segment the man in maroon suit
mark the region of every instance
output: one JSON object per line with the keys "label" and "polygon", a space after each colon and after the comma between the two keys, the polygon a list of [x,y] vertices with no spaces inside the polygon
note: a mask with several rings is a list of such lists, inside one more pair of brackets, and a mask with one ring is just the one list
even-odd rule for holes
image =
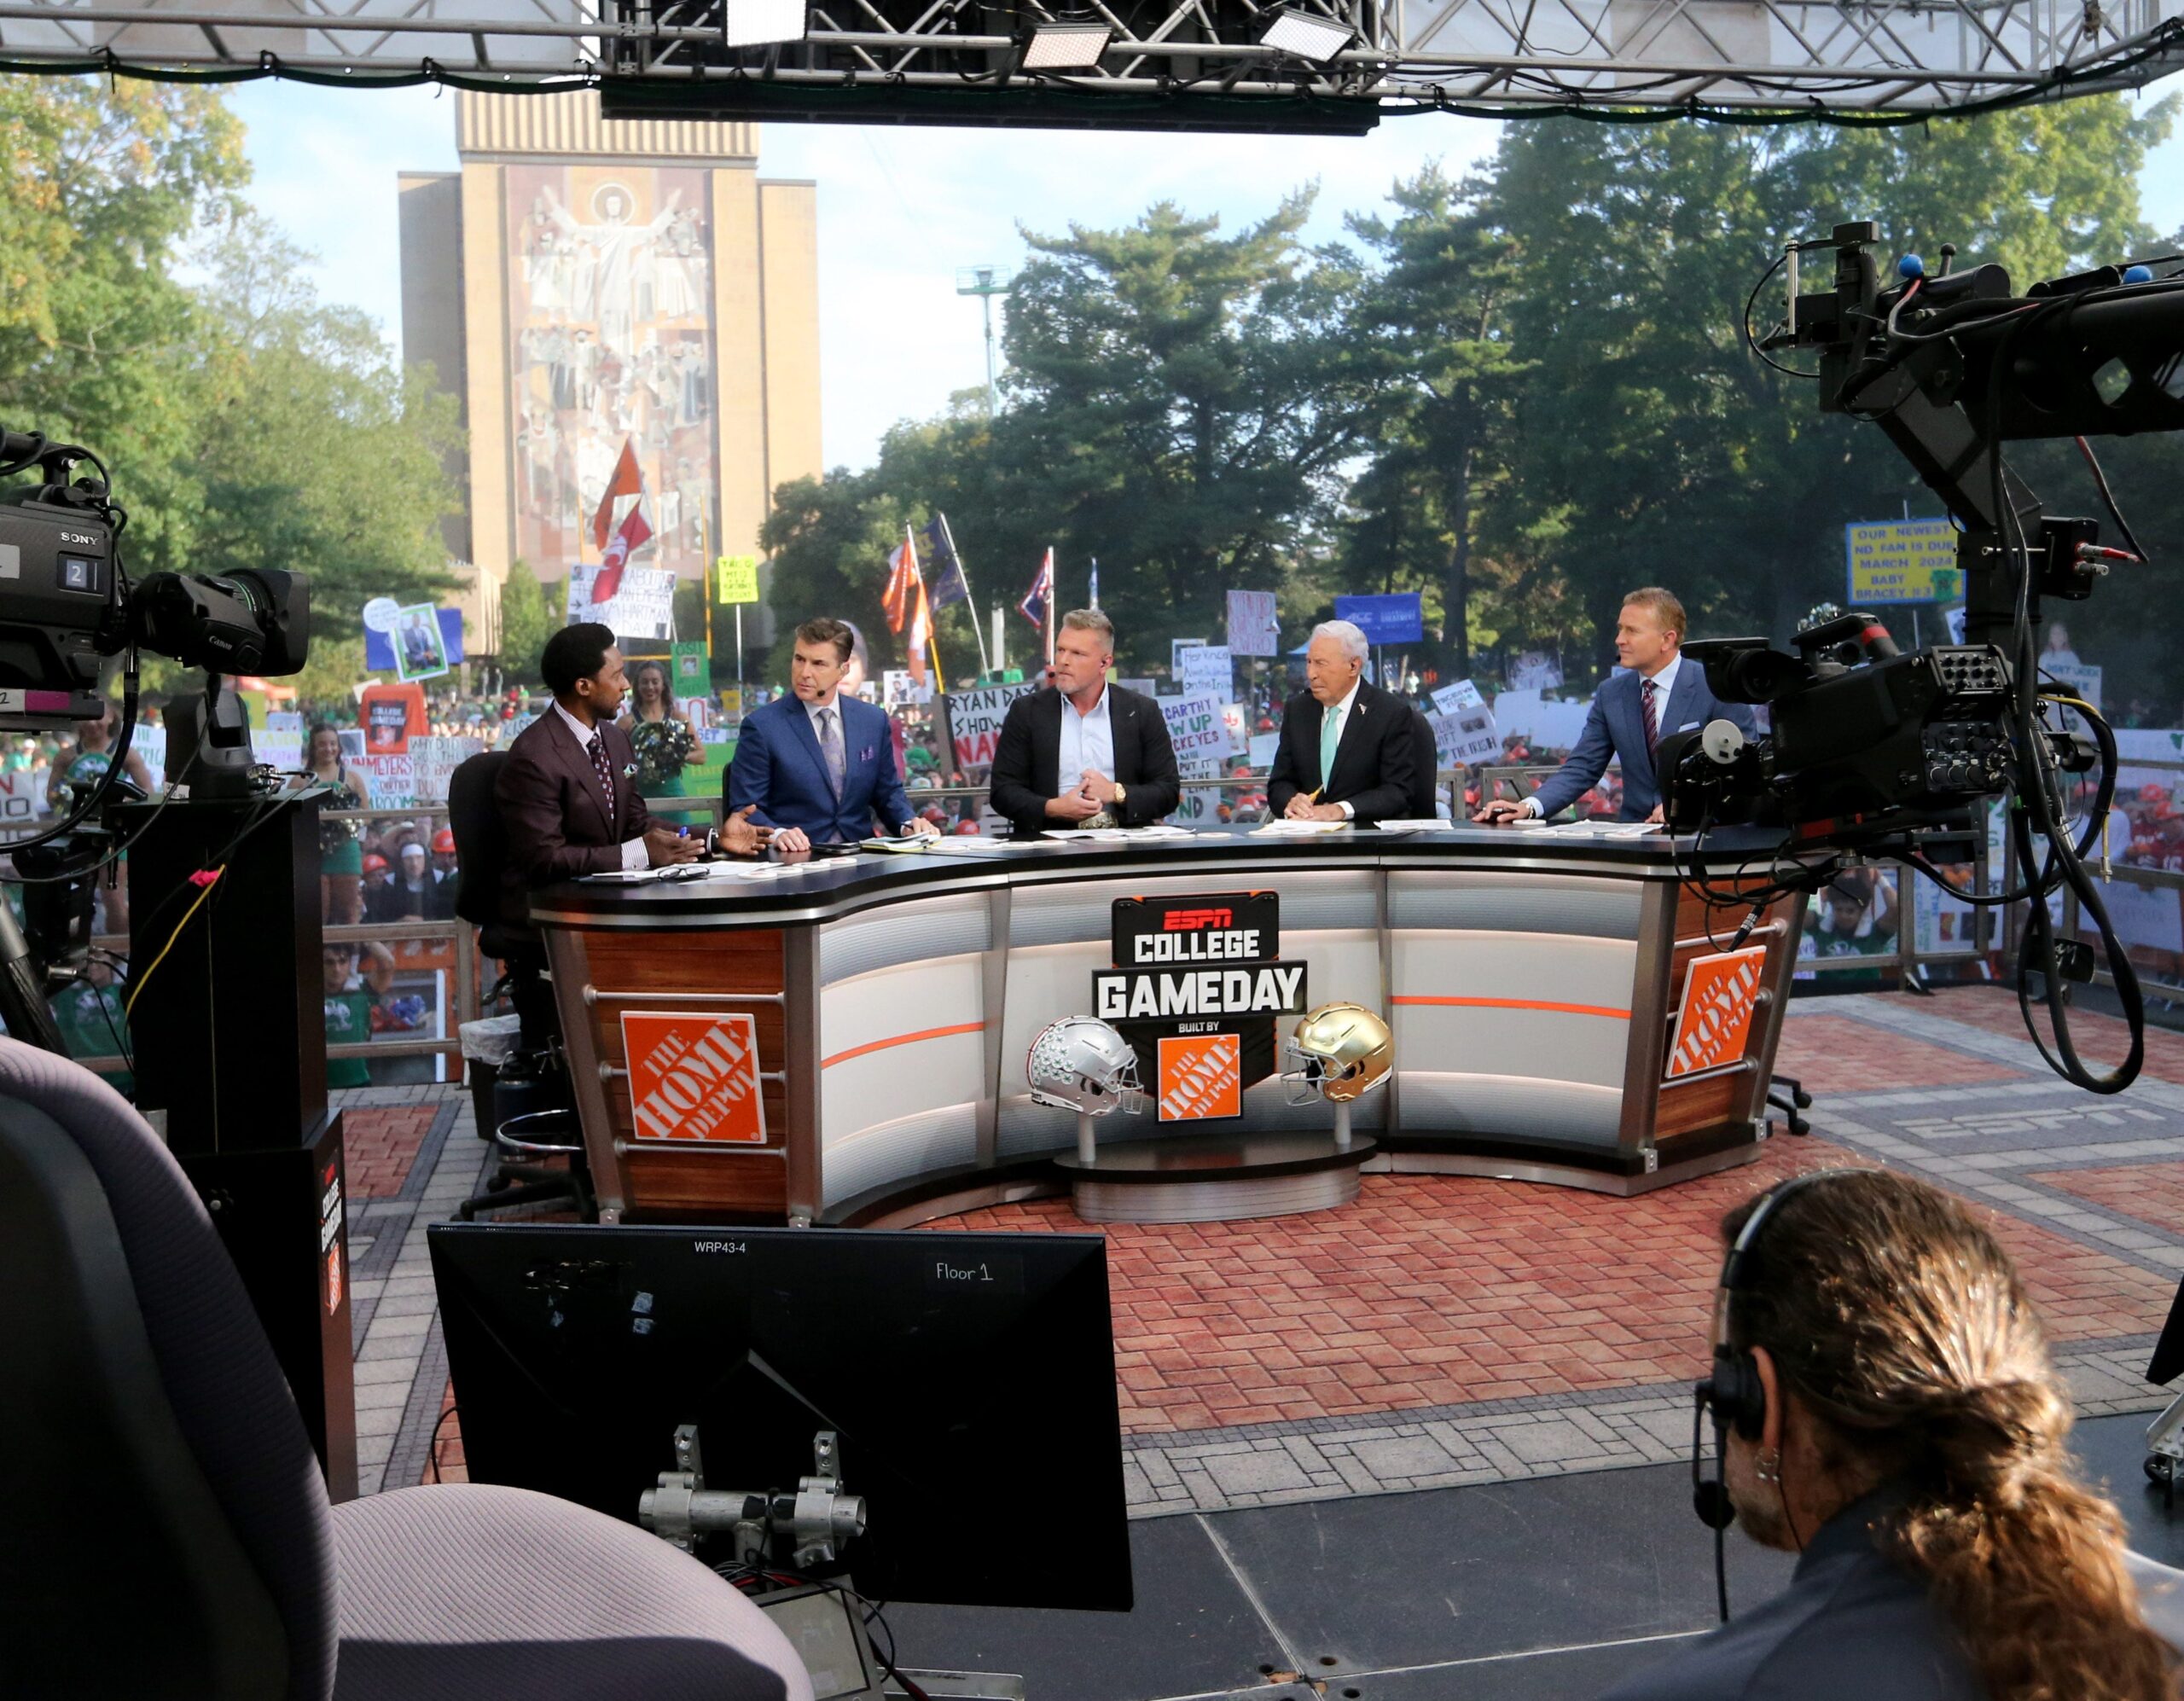
{"label": "man in maroon suit", "polygon": [[525,926],[527,893],[537,887],[586,874],[691,862],[707,849],[746,855],[760,848],[765,836],[739,813],[718,834],[692,837],[650,816],[635,784],[637,766],[630,740],[613,723],[628,685],[613,632],[604,624],[584,623],[564,627],[548,641],[541,658],[541,676],[554,696],[555,706],[514,739],[495,784],[507,845],[502,895],[502,914],[512,925]]}

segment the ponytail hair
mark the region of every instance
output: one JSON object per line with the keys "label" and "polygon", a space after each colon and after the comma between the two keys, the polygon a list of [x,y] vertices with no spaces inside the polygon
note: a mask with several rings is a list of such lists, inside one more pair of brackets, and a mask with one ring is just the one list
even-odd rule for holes
{"label": "ponytail hair", "polygon": [[[1748,1255],[1754,1268],[1731,1304],[1732,1342],[1767,1346],[1781,1379],[1817,1419],[1821,1454],[1837,1474],[1900,1484],[1908,1498],[1874,1527],[1882,1551],[1926,1582],[1932,1604],[1952,1628],[1992,1701],[2168,1701],[2177,1694],[2172,1652],[2146,1624],[2124,1565],[2125,1529],[2114,1505],[2078,1481],[2064,1449],[2072,1414],[2028,1295],[2001,1245],[1953,1198],[1926,1182],[1885,1170],[1850,1172],[1782,1199]],[[1731,1242],[1753,1206],[1747,1203],[1723,1222]]]}

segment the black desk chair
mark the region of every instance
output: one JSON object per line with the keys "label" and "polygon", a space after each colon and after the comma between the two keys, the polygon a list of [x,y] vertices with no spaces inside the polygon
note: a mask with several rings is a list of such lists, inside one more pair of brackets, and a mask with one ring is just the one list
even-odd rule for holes
{"label": "black desk chair", "polygon": [[0,1333],[9,1356],[0,1397],[0,1613],[9,1701],[183,1696],[223,1701],[616,1701],[636,1695],[722,1701],[809,1701],[812,1686],[787,1640],[759,1609],[701,1563],[626,1523],[539,1493],[481,1484],[404,1487],[334,1507],[278,1362],[205,1207],[160,1139],[132,1106],[79,1064],[0,1038]]}
{"label": "black desk chair", "polygon": [[[465,1202],[459,1214],[468,1221],[481,1210],[566,1201],[587,1218],[595,1214],[586,1156],[572,1111],[566,1109],[566,1077],[558,1059],[560,1030],[550,988],[546,982],[547,960],[543,939],[532,930],[508,922],[500,906],[508,845],[493,788],[508,752],[496,750],[468,758],[450,775],[450,815],[460,875],[456,915],[478,928],[479,950],[507,966],[503,982],[521,1021],[523,1054],[534,1061],[529,1073],[534,1080],[551,1074],[561,1080],[563,1105],[496,1123],[491,1116],[481,1118],[479,1134],[491,1140],[502,1158],[486,1191]],[[566,1169],[552,1164],[556,1155],[566,1157]]]}

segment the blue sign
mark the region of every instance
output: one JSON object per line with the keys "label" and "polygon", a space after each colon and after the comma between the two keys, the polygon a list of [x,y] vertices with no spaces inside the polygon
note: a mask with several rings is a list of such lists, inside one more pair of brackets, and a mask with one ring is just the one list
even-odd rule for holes
{"label": "blue sign", "polygon": [[1356,624],[1371,644],[1422,642],[1424,636],[1420,592],[1385,595],[1338,595],[1334,603],[1336,618]]}
{"label": "blue sign", "polygon": [[[436,611],[446,662],[451,666],[464,660],[462,616],[460,610],[442,608]],[[396,665],[392,635],[367,629],[365,634],[366,650],[365,665],[368,671],[392,671]]]}

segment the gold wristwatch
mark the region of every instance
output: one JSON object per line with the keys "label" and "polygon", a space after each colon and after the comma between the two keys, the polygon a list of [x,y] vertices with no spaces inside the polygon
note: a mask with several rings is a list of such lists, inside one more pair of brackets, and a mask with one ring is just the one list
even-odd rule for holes
{"label": "gold wristwatch", "polygon": [[1116,804],[1121,804],[1126,803],[1127,794],[1126,787],[1118,783],[1115,787],[1112,802]]}

